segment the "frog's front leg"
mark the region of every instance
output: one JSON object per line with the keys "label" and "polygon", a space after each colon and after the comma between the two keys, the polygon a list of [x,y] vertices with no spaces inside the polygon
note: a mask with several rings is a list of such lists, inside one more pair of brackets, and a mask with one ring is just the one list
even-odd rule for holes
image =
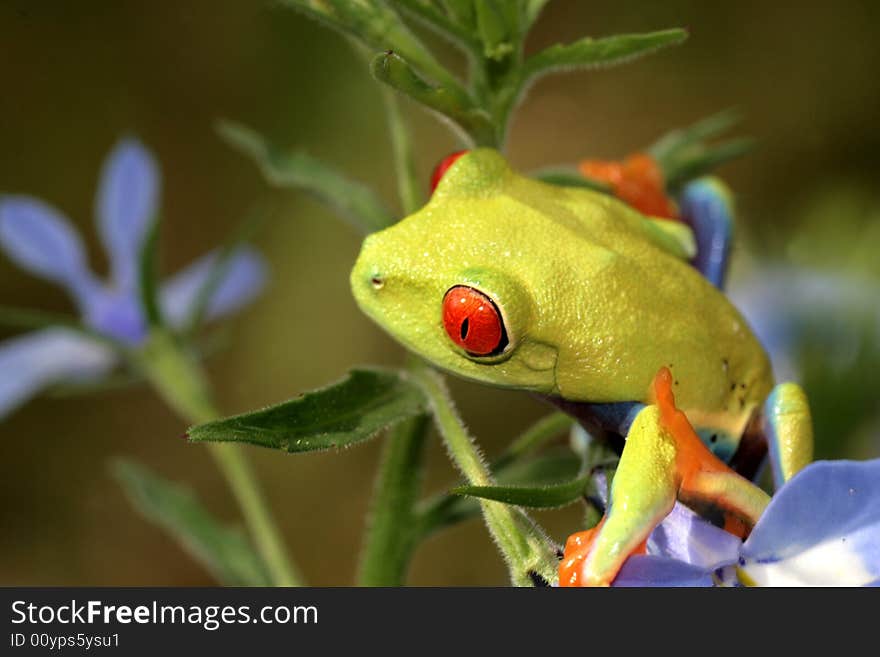
{"label": "frog's front leg", "polygon": [[609,585],[625,561],[647,538],[652,530],[672,510],[681,481],[676,471],[674,443],[660,424],[660,413],[656,405],[650,405],[642,408],[633,422],[611,486],[610,501],[605,517],[594,531],[576,537],[568,542],[566,554],[560,567],[560,586],[596,586]]}
{"label": "frog's front leg", "polygon": [[626,442],[612,485],[609,508],[600,525],[591,532],[580,535],[569,541],[560,569],[560,586],[595,586],[610,585],[625,560],[640,548],[651,532],[671,510],[677,499],[711,503],[749,526],[754,525],[769,500],[767,494],[733,471],[710,452],[693,430],[683,413],[675,408],[669,371],[663,368],[655,380],[656,403],[643,407],[635,418],[627,434]]}
{"label": "frog's front leg", "polygon": [[813,435],[812,422],[807,398],[802,388],[794,383],[781,383],[774,388],[764,404],[762,430],[767,442],[774,482],[777,489],[801,469],[811,462],[813,454]]}

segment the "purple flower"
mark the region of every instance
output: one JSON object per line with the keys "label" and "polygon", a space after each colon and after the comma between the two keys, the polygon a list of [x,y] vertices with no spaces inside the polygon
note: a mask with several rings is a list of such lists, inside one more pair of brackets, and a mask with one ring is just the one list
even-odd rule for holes
{"label": "purple flower", "polygon": [[[68,220],[50,205],[29,196],[0,196],[0,249],[21,268],[65,288],[76,305],[84,326],[123,345],[136,348],[147,338],[148,325],[140,302],[139,257],[156,221],[160,191],[160,175],[153,157],[136,139],[124,139],[112,150],[103,167],[96,197],[96,221],[99,234],[110,261],[109,281],[99,280],[88,267],[82,241]],[[106,344],[77,331],[58,327],[41,330],[0,343],[0,418],[44,388],[58,382],[103,376],[118,363],[119,354]],[[218,252],[208,254],[170,278],[159,289],[158,300],[164,319],[171,328],[184,328],[207,285],[214,285],[205,309],[206,320],[230,313],[250,301],[263,287],[267,273],[263,260],[253,249],[241,248],[232,256],[219,281],[212,281]]]}
{"label": "purple flower", "polygon": [[614,586],[710,586],[714,584],[741,584],[765,586],[863,586],[880,584],[880,459],[869,461],[820,461],[807,466],[778,491],[744,543],[679,505],[654,532],[648,542],[648,556],[630,556],[615,580]]}

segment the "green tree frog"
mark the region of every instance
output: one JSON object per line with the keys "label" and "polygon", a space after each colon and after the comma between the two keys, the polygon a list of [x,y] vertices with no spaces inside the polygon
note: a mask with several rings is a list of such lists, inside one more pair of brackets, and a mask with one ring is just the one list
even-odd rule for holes
{"label": "green tree frog", "polygon": [[[808,404],[800,387],[789,383],[775,386],[768,357],[737,310],[720,291],[731,237],[731,196],[717,179],[704,178],[687,185],[679,200],[683,222],[647,217],[613,196],[588,189],[547,184],[515,173],[496,150],[478,149],[460,156],[443,175],[427,205],[390,228],[368,236],[350,276],[354,297],[363,311],[406,347],[448,373],[489,384],[530,391],[561,407],[592,431],[617,438],[621,455],[605,517],[584,547],[575,574],[561,584],[610,585],[621,566],[679,500],[696,507],[709,504],[752,524],[766,503],[766,495],[728,466],[716,467],[709,460],[731,465],[750,477],[768,449],[775,479],[780,485],[812,459],[812,432]],[[658,372],[665,372],[668,389],[699,437],[697,449],[671,430],[651,386]],[[701,448],[697,461],[709,463],[700,476],[685,472]]]}

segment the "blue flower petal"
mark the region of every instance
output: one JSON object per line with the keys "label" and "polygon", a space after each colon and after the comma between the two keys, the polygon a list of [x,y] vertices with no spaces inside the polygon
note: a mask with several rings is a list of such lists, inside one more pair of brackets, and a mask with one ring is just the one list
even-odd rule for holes
{"label": "blue flower petal", "polygon": [[0,417],[4,416],[49,385],[63,380],[78,379],[98,376],[110,370],[115,362],[115,355],[106,347],[68,330],[52,328],[16,337],[0,343]]}
{"label": "blue flower petal", "polygon": [[645,555],[636,555],[627,559],[611,586],[618,587],[711,587],[714,583],[710,572],[704,568],[661,556]]}
{"label": "blue flower petal", "polygon": [[87,307],[98,285],[86,264],[84,248],[76,231],[65,217],[43,201],[28,196],[5,196],[0,199],[0,247],[12,261],[29,272],[62,285],[68,289],[82,310]]}
{"label": "blue flower petal", "polygon": [[[222,279],[217,285],[207,306],[205,319],[209,320],[234,311],[248,303],[263,289],[267,276],[267,268],[264,260],[254,248],[242,247],[232,257],[231,262],[227,263]],[[161,300],[163,312],[170,323],[175,326],[180,326],[188,320],[193,307],[205,285],[209,283],[219,253],[213,252],[201,258],[166,282],[161,289]]]}
{"label": "blue flower petal", "polygon": [[742,549],[742,569],[752,581],[760,585],[866,585],[880,578],[880,459],[865,462],[843,461],[820,461],[806,467],[776,493]]}
{"label": "blue flower petal", "polygon": [[745,280],[734,281],[727,295],[743,314],[772,359],[773,369],[779,380],[799,380],[798,349],[807,332],[818,332],[827,348],[825,359],[839,371],[844,372],[851,368],[859,353],[862,326],[874,326],[880,339],[880,305],[876,303],[880,290],[876,282],[848,274],[825,272],[804,267],[773,266],[759,268]]}
{"label": "blue flower petal", "polygon": [[673,559],[711,571],[723,566],[736,563],[741,545],[740,539],[706,521],[696,513],[680,503],[676,503],[669,515],[654,529],[647,542],[648,553]]}
{"label": "blue flower petal", "polygon": [[130,345],[139,345],[147,336],[147,324],[140,300],[136,295],[118,291],[103,289],[100,294],[96,295],[84,318],[84,322],[93,329],[103,334]]}
{"label": "blue flower petal", "polygon": [[115,147],[106,160],[101,174],[96,201],[96,208],[99,234],[111,261],[112,277],[116,287],[124,291],[132,291],[137,288],[139,255],[150,228],[156,219],[160,187],[160,174],[152,155],[135,139],[124,139]]}

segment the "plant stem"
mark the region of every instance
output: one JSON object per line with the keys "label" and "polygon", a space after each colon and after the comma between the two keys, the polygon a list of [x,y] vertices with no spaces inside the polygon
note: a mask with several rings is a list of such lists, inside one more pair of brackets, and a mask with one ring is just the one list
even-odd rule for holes
{"label": "plant stem", "polygon": [[[164,401],[181,417],[190,423],[198,424],[217,419],[219,415],[209,392],[209,386],[201,368],[174,336],[162,330],[155,330],[138,358],[138,365]],[[215,443],[207,447],[235,497],[254,543],[265,563],[276,586],[300,586],[302,581],[298,571],[290,559],[250,465],[239,446],[231,443]]]}
{"label": "plant stem", "polygon": [[408,215],[416,211],[424,202],[422,187],[419,182],[415,166],[415,160],[409,131],[401,114],[400,105],[395,91],[383,86],[382,93],[388,117],[389,134],[392,147],[399,198],[404,213]]}
{"label": "plant stem", "polygon": [[[403,422],[393,428],[387,436],[380,469],[377,475],[371,517],[365,539],[357,583],[363,586],[399,586],[403,584],[408,566],[419,536],[414,530],[417,500],[424,467],[424,455],[429,425],[428,416],[420,416]],[[385,88],[383,98],[386,106],[400,200],[403,211],[408,215],[418,209],[424,201],[416,173],[410,135],[402,116],[395,92]],[[412,367],[416,360],[411,357],[408,364]]]}
{"label": "plant stem", "polygon": [[[534,584],[533,578],[536,574],[548,583],[557,579],[555,548],[546,536],[519,510],[498,502],[482,500],[480,502],[486,525],[507,562],[513,584],[519,586],[529,586]],[[425,366],[412,369],[414,380],[420,385],[427,396],[434,415],[434,419],[453,461],[471,485],[490,486],[494,483],[490,473],[456,411],[443,381],[439,374]]]}
{"label": "plant stem", "polygon": [[417,500],[422,477],[424,453],[429,424],[427,415],[423,415],[402,422],[393,428],[387,436],[380,470],[377,478],[372,512],[358,576],[358,583],[362,586],[398,586],[403,585],[411,556],[419,537],[414,530],[415,518],[415,504]]}

